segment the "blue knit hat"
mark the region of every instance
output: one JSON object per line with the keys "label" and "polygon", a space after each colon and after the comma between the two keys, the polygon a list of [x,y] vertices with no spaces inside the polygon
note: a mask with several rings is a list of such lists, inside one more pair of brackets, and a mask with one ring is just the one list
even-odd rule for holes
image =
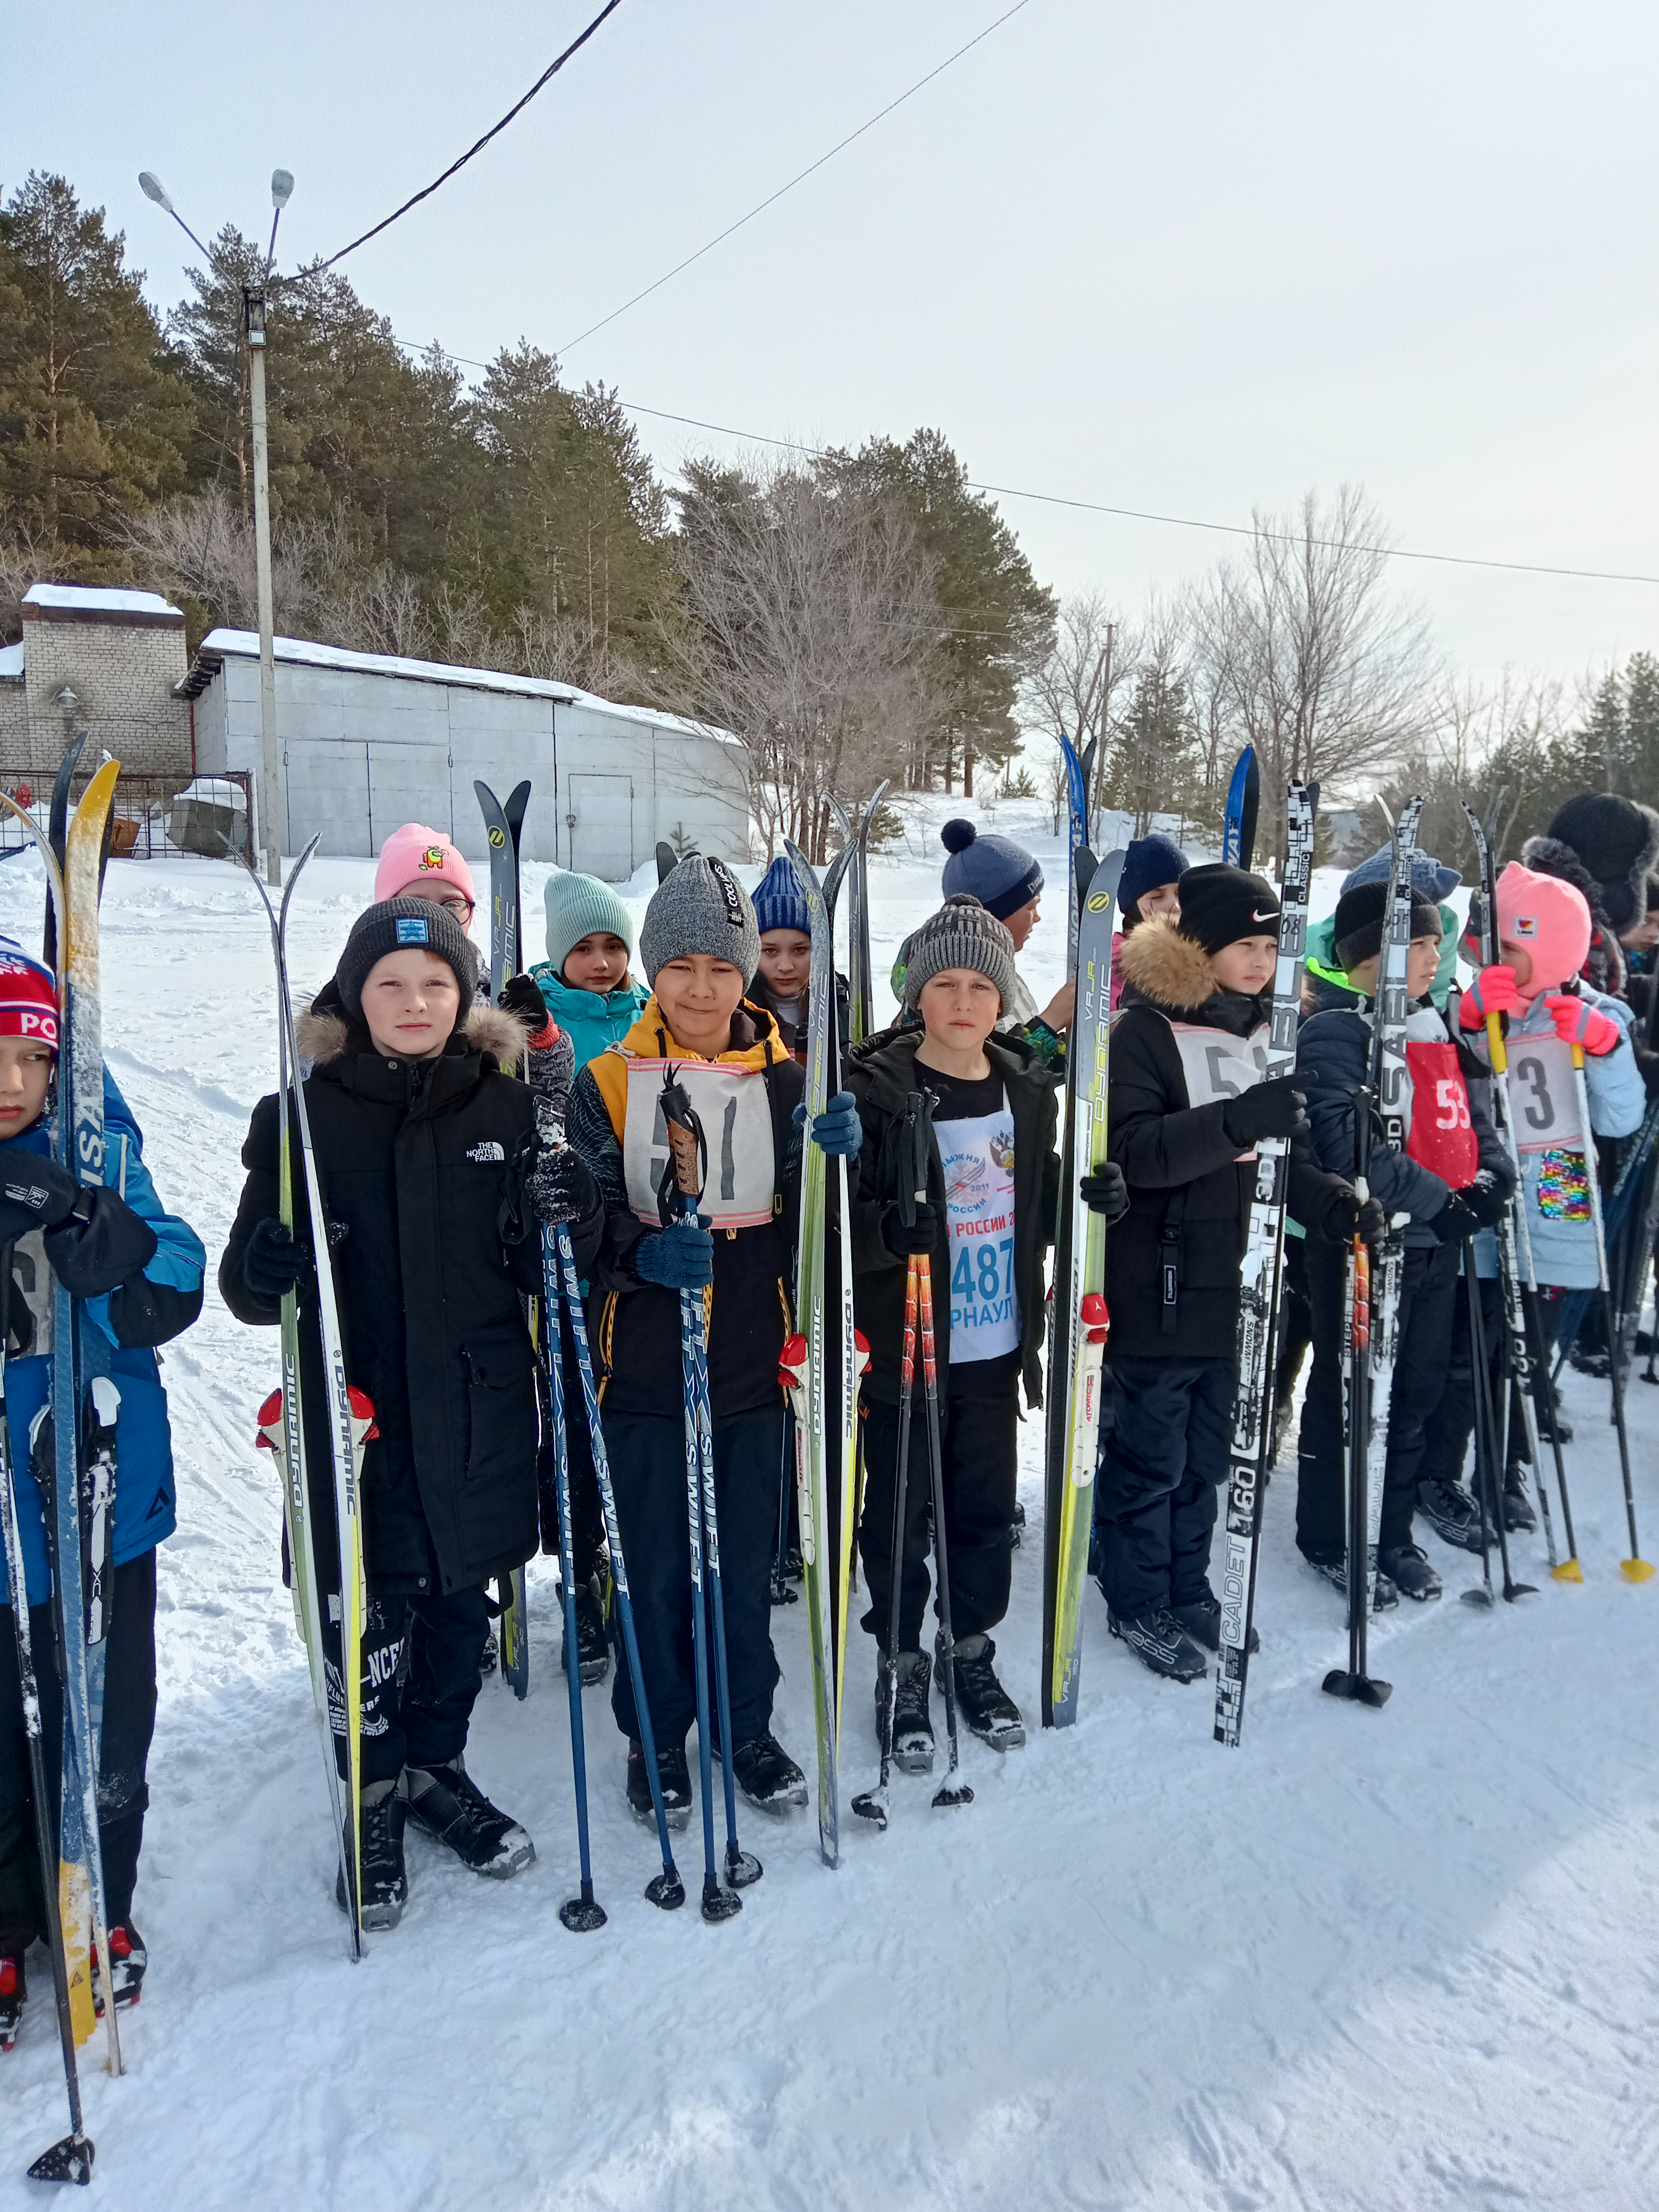
{"label": "blue knit hat", "polygon": [[942,891],[947,899],[963,895],[976,898],[998,921],[1004,921],[1035,899],[1044,884],[1042,867],[1030,853],[1009,839],[994,835],[981,835],[972,822],[958,817],[945,823],[940,839],[951,855],[942,872]]}
{"label": "blue knit hat", "polygon": [[562,979],[563,966],[574,945],[591,934],[609,933],[621,939],[632,956],[635,947],[634,921],[623,901],[609,885],[588,875],[556,870],[548,879],[544,890],[547,960]]}
{"label": "blue knit hat", "polygon": [[[1437,903],[1444,902],[1462,881],[1460,872],[1419,852],[1413,856],[1412,888]],[[1367,883],[1389,881],[1392,865],[1392,848],[1387,844],[1346,875],[1340,889],[1341,896]]]}
{"label": "blue knit hat", "polygon": [[1176,883],[1188,867],[1187,857],[1170,836],[1155,831],[1131,841],[1127,848],[1118,890],[1119,905],[1125,909],[1136,902],[1144,893]]}
{"label": "blue knit hat", "polygon": [[793,865],[787,855],[781,855],[772,862],[750,896],[757,925],[762,938],[773,930],[788,930],[811,936],[810,915]]}

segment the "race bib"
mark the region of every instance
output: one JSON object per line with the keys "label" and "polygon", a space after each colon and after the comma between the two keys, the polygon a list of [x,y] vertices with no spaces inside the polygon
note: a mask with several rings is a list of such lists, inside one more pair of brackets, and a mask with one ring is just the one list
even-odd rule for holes
{"label": "race bib", "polygon": [[1467,1088],[1457,1060],[1456,1047],[1449,1041],[1415,1041],[1408,1038],[1405,1048],[1408,1079],[1407,1156],[1441,1178],[1451,1189],[1462,1189],[1473,1182],[1479,1167],[1478,1140],[1472,1127]]}
{"label": "race bib", "polygon": [[1013,1271],[1015,1233],[1013,1121],[1006,1107],[993,1115],[934,1123],[946,1192],[950,1262],[950,1358],[954,1364],[982,1361],[1011,1353],[1019,1347],[1019,1319]]}
{"label": "race bib", "polygon": [[660,1098],[672,1065],[702,1125],[708,1149],[707,1173],[698,1209],[720,1230],[756,1226],[773,1218],[775,1178],[771,1113],[764,1077],[760,1071],[730,1064],[629,1059],[623,1160],[629,1207],[637,1218],[656,1226],[660,1219],[656,1193],[670,1155]]}
{"label": "race bib", "polygon": [[1577,1104],[1577,1089],[1570,1046],[1553,1031],[1535,1037],[1510,1039],[1509,1094],[1517,1147],[1522,1153],[1558,1150],[1583,1154],[1585,1146]]}
{"label": "race bib", "polygon": [[[1181,1058],[1189,1105],[1195,1108],[1219,1100],[1235,1098],[1266,1078],[1267,1029],[1264,1025],[1246,1040],[1208,1026],[1173,1023],[1170,1024]],[[1255,1159],[1255,1150],[1240,1156],[1242,1163]]]}

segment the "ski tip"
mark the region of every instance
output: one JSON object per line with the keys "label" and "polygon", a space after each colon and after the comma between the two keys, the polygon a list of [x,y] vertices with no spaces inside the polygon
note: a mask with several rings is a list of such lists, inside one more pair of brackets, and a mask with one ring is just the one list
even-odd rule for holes
{"label": "ski tip", "polygon": [[1656,1571],[1654,1565],[1638,1558],[1632,1558],[1621,1562],[1621,1571],[1626,1580],[1637,1583],[1644,1583],[1652,1578]]}
{"label": "ski tip", "polygon": [[1576,1558],[1571,1558],[1551,1570],[1553,1578],[1564,1583],[1583,1584],[1585,1579],[1581,1565]]}

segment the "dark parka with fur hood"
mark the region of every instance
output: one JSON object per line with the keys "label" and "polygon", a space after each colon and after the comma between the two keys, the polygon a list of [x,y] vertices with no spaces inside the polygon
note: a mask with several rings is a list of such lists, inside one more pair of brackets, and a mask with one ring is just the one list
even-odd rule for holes
{"label": "dark parka with fur hood", "polygon": [[[927,1085],[928,1071],[915,1060],[926,1032],[917,1025],[887,1030],[853,1048],[844,1079],[857,1101],[864,1136],[853,1216],[853,1257],[858,1324],[871,1345],[871,1364],[866,1386],[874,1400],[896,1406],[908,1263],[892,1254],[881,1237],[881,1217],[901,1196],[902,1113],[907,1097]],[[1021,1370],[1028,1404],[1042,1404],[1045,1304],[1043,1255],[1053,1237],[1060,1172],[1054,1148],[1057,1111],[1054,1080],[1029,1043],[1018,1033],[999,1030],[988,1038],[984,1049],[992,1071],[1001,1078],[1014,1129],[1015,1287],[1020,1319]],[[939,1215],[933,1255],[936,1349],[941,1390],[949,1373],[950,1253],[943,1168],[936,1139],[930,1146],[927,1196]]]}
{"label": "dark parka with fur hood", "polygon": [[[1218,988],[1209,955],[1164,916],[1152,917],[1122,940],[1123,997],[1112,1031],[1109,1105],[1109,1156],[1123,1172],[1130,1193],[1130,1212],[1107,1233],[1108,1359],[1154,1359],[1231,1365],[1234,1357],[1240,1273],[1255,1176],[1223,1128],[1225,1097],[1193,1105],[1172,1022],[1224,1031],[1235,1039],[1265,1038],[1271,994],[1249,997]],[[1291,1144],[1288,1210],[1304,1224],[1317,1223],[1347,1186],[1320,1168],[1305,1136]]]}
{"label": "dark parka with fur hood", "polygon": [[[520,1565],[538,1549],[537,1402],[532,1348],[521,1297],[541,1287],[540,1240],[522,1182],[536,1142],[531,1091],[500,1066],[522,1052],[526,1031],[508,1013],[475,1004],[442,1055],[430,1061],[395,1060],[375,1052],[363,1027],[349,1023],[331,982],[297,1024],[300,1054],[313,1062],[305,1092],[332,1249],[348,1379],[373,1401],[379,1437],[366,1447],[362,1486],[364,1554],[371,1592],[437,1594],[479,1586]],[[240,1321],[275,1326],[280,1311],[252,1296],[242,1267],[254,1227],[278,1214],[277,1102],[273,1095],[257,1105],[241,1157],[248,1176],[218,1275],[222,1294]],[[301,1299],[303,1391],[313,1516],[331,1555],[334,1520],[329,1425],[318,1342],[315,1278],[308,1275]],[[313,1243],[297,1134],[292,1145],[296,1238]],[[588,1268],[599,1247],[599,1212],[571,1227],[577,1268]],[[329,1557],[326,1587],[337,1589],[337,1561]]]}

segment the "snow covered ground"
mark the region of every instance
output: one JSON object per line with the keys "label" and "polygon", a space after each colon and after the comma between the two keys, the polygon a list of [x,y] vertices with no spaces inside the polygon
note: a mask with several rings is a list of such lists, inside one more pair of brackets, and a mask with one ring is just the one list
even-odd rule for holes
{"label": "snow covered ground", "polygon": [[[348,1961],[309,1687],[277,1568],[279,1503],[252,1419],[275,1375],[275,1337],[232,1322],[211,1285],[202,1323],[165,1355],[180,1474],[181,1528],[161,1563],[161,1705],[137,1915],[152,1956],[143,2004],[123,2023],[128,2076],[85,2075],[102,2200],[129,2212],[252,2205],[409,2212],[419,2208],[860,2208],[1344,2212],[1652,2204],[1659,2148],[1653,2056],[1659,2036],[1659,1588],[1622,1582],[1623,1516],[1603,1388],[1567,1378],[1583,1589],[1551,1583],[1540,1540],[1521,1540],[1519,1562],[1540,1595],[1488,1615],[1456,1602],[1479,1565],[1427,1539],[1448,1596],[1379,1623],[1372,1658],[1395,1692],[1381,1715],[1335,1704],[1317,1686],[1346,1648],[1340,1601],[1296,1562],[1290,1466],[1270,1491],[1244,1748],[1225,1755],[1210,1741],[1211,1689],[1157,1685],[1109,1641],[1098,1593],[1087,1593],[1080,1724],[1000,1759],[967,1741],[972,1808],[935,1814],[927,1784],[898,1777],[889,1833],[848,1829],[840,1872],[820,1866],[811,1826],[742,1824],[767,1873],[723,1928],[644,1903],[654,1844],[626,1814],[608,1687],[586,1698],[597,1881],[610,1926],[572,1937],[554,1915],[575,1883],[575,1845],[555,1579],[532,1566],[533,1692],[524,1707],[489,1683],[474,1722],[473,1770],[536,1835],[539,1865],[506,1889],[484,1887],[414,1836],[405,1922]],[[232,867],[181,860],[112,866],[105,904],[106,1038],[160,1188],[219,1254],[232,1216],[247,1114],[274,1080],[274,1005],[263,909]],[[36,2002],[0,2077],[0,2207],[40,2201],[21,2169],[64,2125],[48,1973],[37,1953]],[[1041,1434],[1028,1422],[1021,1461],[1028,1526],[1000,1663],[1034,1723],[1038,1700]],[[373,882],[368,863],[316,861],[295,900],[295,976],[320,981]],[[878,970],[937,897],[936,803],[872,875]],[[812,1748],[803,1605],[774,1615],[782,1666],[778,1732],[805,1762]],[[872,1649],[857,1638],[844,1748],[848,1795],[875,1765]],[[1659,1547],[1659,1395],[1631,1390],[1639,1508]],[[39,942],[40,874],[27,858],[0,867],[0,927]],[[1021,964],[1041,1000],[1060,979],[1059,896]],[[1056,884],[1064,865],[1037,809],[1002,805],[994,826],[1036,842]],[[535,951],[543,871],[526,886]],[[689,1877],[701,1860],[695,1826],[679,1854]]]}

